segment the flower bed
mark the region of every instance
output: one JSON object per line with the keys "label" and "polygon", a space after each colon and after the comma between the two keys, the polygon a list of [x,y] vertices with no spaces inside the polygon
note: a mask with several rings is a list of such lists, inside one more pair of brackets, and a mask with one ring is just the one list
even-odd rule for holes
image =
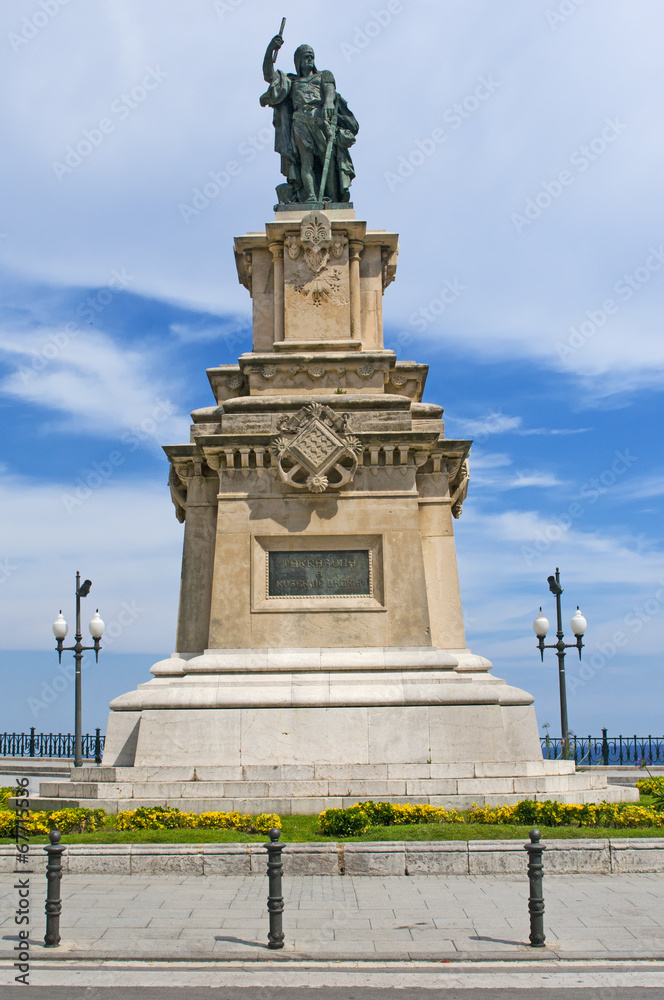
{"label": "flower bed", "polygon": [[208,812],[200,814],[182,812],[176,808],[144,807],[129,811],[118,812],[115,827],[119,830],[136,830],[143,829],[152,830],[184,828],[189,829],[217,829],[236,830],[248,833],[258,833],[267,835],[272,828],[281,829],[281,818],[275,814],[263,814],[252,816],[236,812]]}
{"label": "flower bed", "polygon": [[[120,830],[212,829],[231,830],[267,835],[272,828],[281,829],[281,819],[276,814],[244,815],[237,812],[211,812],[200,814],[186,813],[174,808],[152,807],[120,812],[115,816],[108,816],[103,809],[66,808],[61,810],[42,812],[30,812],[20,820],[22,831],[29,836],[48,834],[50,830],[56,828],[63,834],[94,832],[105,828]],[[2,809],[0,813],[0,837],[14,838],[16,832],[17,817],[13,811]],[[11,795],[15,794],[14,789],[8,789]]]}
{"label": "flower bed", "polygon": [[346,809],[327,809],[319,815],[319,831],[322,835],[343,837],[364,835],[372,826],[386,826],[429,823],[534,825],[550,827],[574,826],[612,828],[664,827],[664,813],[650,806],[606,803],[577,805],[552,801],[539,802],[524,800],[513,805],[492,807],[475,805],[466,813],[423,805],[394,805],[382,802],[359,803]]}
{"label": "flower bed", "polygon": [[[57,829],[62,833],[74,833],[95,832],[103,827],[106,815],[103,809],[65,808],[61,810],[46,812],[31,812],[22,816],[19,821],[22,832],[28,836],[42,835],[47,834],[53,829]],[[16,837],[17,815],[12,811],[3,809],[0,813],[0,837]]]}

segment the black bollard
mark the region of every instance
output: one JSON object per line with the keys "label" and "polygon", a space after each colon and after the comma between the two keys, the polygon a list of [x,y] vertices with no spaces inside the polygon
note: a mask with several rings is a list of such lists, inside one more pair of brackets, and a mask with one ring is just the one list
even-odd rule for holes
{"label": "black bollard", "polygon": [[60,844],[61,835],[59,831],[55,829],[50,831],[49,836],[50,844],[44,848],[47,854],[46,876],[47,880],[47,894],[45,910],[46,914],[46,934],[44,940],[45,947],[58,947],[60,940],[59,926],[61,909],[60,889],[62,873],[62,855],[66,848],[65,845]]}
{"label": "black bollard", "polygon": [[544,920],[544,912],[545,908],[542,889],[543,871],[543,853],[546,848],[540,841],[541,835],[539,830],[533,828],[530,832],[530,843],[525,845],[524,849],[528,852],[528,874],[530,885],[530,892],[528,905],[530,917],[530,943],[532,947],[545,947]]}
{"label": "black bollard", "polygon": [[270,843],[264,845],[268,853],[267,871],[269,883],[268,905],[269,921],[268,949],[281,949],[284,945],[284,939],[282,915],[284,908],[284,901],[282,893],[282,882],[283,868],[281,855],[285,845],[279,843],[281,830],[274,828],[269,831]]}

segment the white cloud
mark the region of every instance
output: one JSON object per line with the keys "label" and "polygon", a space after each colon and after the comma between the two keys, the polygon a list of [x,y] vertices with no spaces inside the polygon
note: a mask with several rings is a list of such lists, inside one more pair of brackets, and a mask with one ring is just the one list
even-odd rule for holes
{"label": "white cloud", "polygon": [[64,427],[78,432],[108,435],[133,432],[146,442],[156,441],[154,434],[168,437],[174,435],[176,440],[187,440],[189,422],[172,401],[175,388],[155,374],[153,353],[117,344],[110,337],[96,330],[68,333],[64,328],[44,329],[34,332],[0,330],[0,349],[16,369],[0,382],[0,392],[65,415]]}
{"label": "white cloud", "polygon": [[489,413],[482,417],[474,419],[455,418],[452,423],[459,424],[462,433],[469,435],[480,442],[493,435],[512,433],[519,436],[566,436],[587,433],[590,428],[546,428],[542,427],[530,428],[523,426],[523,418],[519,416],[510,416],[501,412],[494,412]]}
{"label": "white cloud", "polygon": [[[541,605],[550,621],[555,621],[555,605],[546,580],[559,565],[564,589],[563,602],[564,626],[569,632],[569,619],[578,603],[589,622],[583,663],[609,650],[618,632],[626,638],[606,662],[613,666],[642,668],[645,657],[659,657],[664,639],[664,554],[654,541],[625,533],[618,536],[581,521],[568,528],[533,511],[509,510],[497,515],[486,514],[469,503],[455,528],[463,604],[469,643],[475,650],[495,661],[496,673],[528,689],[533,683],[519,676],[516,667],[535,667],[539,662],[531,623]],[[615,712],[621,702],[622,694],[616,685],[602,688],[606,706]],[[577,672],[575,654],[569,664],[573,674]],[[550,705],[555,706],[555,690],[552,686]]]}
{"label": "white cloud", "polygon": [[471,467],[473,476],[479,471],[508,467],[512,464],[512,460],[509,455],[502,453],[489,453],[478,451],[473,447],[471,461]]}
{"label": "white cloud", "polygon": [[565,482],[553,473],[535,470],[503,471],[513,465],[513,459],[508,455],[501,453],[481,453],[477,456],[472,452],[470,462],[471,483],[477,486],[495,491],[506,491],[517,488],[551,488],[565,485]]}
{"label": "white cloud", "polygon": [[480,419],[458,420],[461,424],[465,433],[479,439],[494,435],[516,430],[521,427],[522,421],[522,417],[511,417],[498,412],[493,412]]}
{"label": "white cloud", "polygon": [[63,499],[73,491],[70,483],[38,485],[18,477],[5,478],[0,486],[0,589],[1,593],[0,620],[4,648],[27,649],[50,649],[52,645],[51,624],[61,606],[71,624],[75,570],[93,580],[93,589],[83,611],[91,617],[97,606],[107,624],[117,619],[124,601],[137,609],[136,619],[114,640],[113,651],[161,651],[174,646],[182,528],[176,521],[165,481],[159,484],[151,481],[123,482],[121,469],[80,504],[68,508]]}
{"label": "white cloud", "polygon": [[539,472],[535,471],[529,472],[519,472],[509,485],[508,488],[521,488],[532,487],[545,488],[559,486],[563,485],[563,481],[553,474],[544,472]]}
{"label": "white cloud", "polygon": [[645,499],[653,497],[664,496],[664,475],[651,475],[653,476],[642,477],[621,485],[614,488],[614,493],[618,498],[630,500]]}
{"label": "white cloud", "polygon": [[169,326],[170,331],[181,344],[214,343],[223,350],[232,352],[247,336],[251,337],[251,328],[244,317],[220,319],[217,324],[212,324],[207,320],[197,325],[189,323],[174,323]]}
{"label": "white cloud", "polygon": [[566,436],[587,433],[591,429],[584,427],[582,428],[570,428],[566,429],[546,428],[523,428],[518,431],[519,435],[524,436]]}
{"label": "white cloud", "polygon": [[[484,544],[491,539],[504,550],[502,556],[495,561],[502,571],[510,570],[510,575],[527,578],[534,570],[540,574],[554,560],[560,560],[575,577],[598,588],[608,585],[641,587],[646,590],[664,578],[664,555],[655,540],[623,530],[619,534],[584,527],[593,523],[590,511],[582,513],[578,521],[569,523],[557,516],[547,517],[536,511],[510,509],[498,514],[480,512],[468,505],[468,513],[474,537],[481,538]],[[486,553],[482,557],[484,567],[487,562]],[[464,506],[464,519],[468,515]]]}

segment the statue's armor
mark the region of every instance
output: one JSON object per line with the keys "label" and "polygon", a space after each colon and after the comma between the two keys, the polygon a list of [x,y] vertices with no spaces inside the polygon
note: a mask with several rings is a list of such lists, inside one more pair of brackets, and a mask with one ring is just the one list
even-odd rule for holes
{"label": "statue's armor", "polygon": [[292,85],[292,100],[295,115],[304,115],[308,117],[322,117],[323,99],[322,74],[318,73],[304,80],[293,80]]}

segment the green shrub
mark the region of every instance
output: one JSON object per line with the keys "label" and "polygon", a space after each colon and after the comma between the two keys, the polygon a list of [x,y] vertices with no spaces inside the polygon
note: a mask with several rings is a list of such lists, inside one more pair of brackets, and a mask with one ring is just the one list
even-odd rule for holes
{"label": "green shrub", "polygon": [[370,824],[369,818],[363,808],[363,804],[358,804],[346,809],[328,809],[322,812],[319,817],[319,829],[320,833],[327,836],[343,837],[363,835],[369,828]]}
{"label": "green shrub", "polygon": [[117,830],[137,830],[146,829],[153,830],[174,829],[184,827],[189,814],[180,812],[177,808],[163,807],[141,807],[134,810],[118,812],[116,823]]}
{"label": "green shrub", "polygon": [[395,804],[384,802],[362,802],[345,809],[328,809],[319,815],[319,830],[323,835],[344,837],[364,834],[371,826],[384,826],[438,823],[463,823],[463,817],[454,809],[450,810],[425,804]]}
{"label": "green shrub", "polygon": [[15,787],[5,786],[0,787],[0,810],[9,810],[8,800],[12,797],[15,797],[20,790]]}
{"label": "green shrub", "polygon": [[640,779],[635,783],[640,792],[653,796],[653,804],[656,809],[664,812],[664,777],[650,775],[649,779]]}

